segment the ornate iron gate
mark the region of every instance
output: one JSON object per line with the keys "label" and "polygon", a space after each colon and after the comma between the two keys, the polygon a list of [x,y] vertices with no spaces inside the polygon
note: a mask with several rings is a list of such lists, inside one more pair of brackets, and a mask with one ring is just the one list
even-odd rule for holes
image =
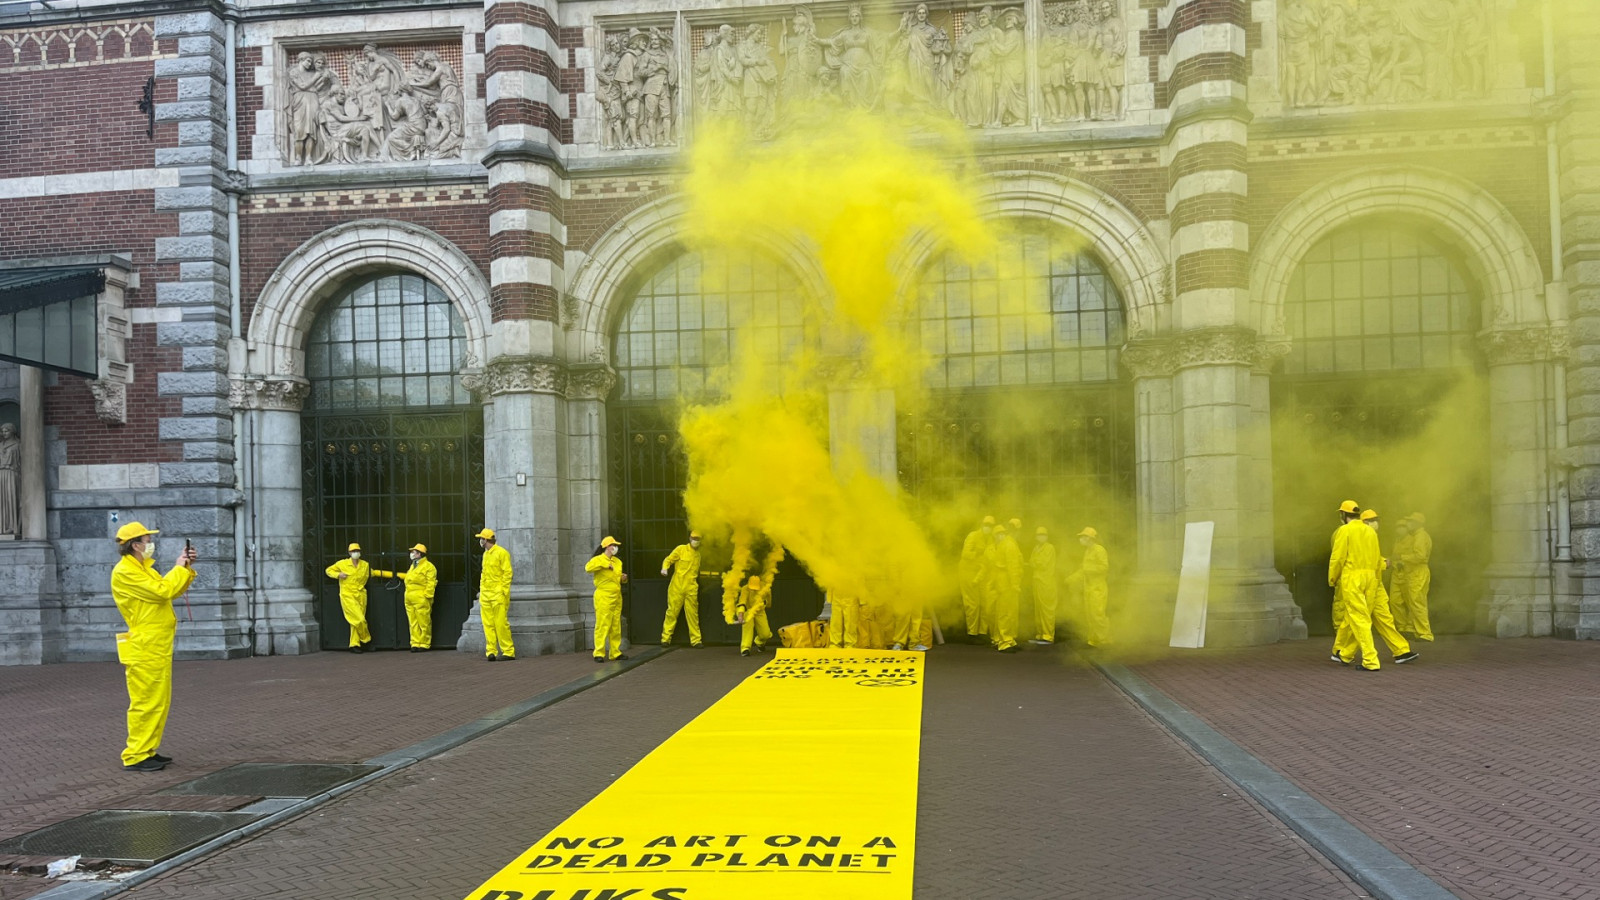
{"label": "ornate iron gate", "polygon": [[[471,536],[483,523],[483,415],[479,406],[406,411],[355,413],[311,412],[302,417],[302,444],[306,582],[316,596],[323,649],[346,647],[349,632],[339,605],[337,584],[325,576],[325,567],[343,556],[349,542],[361,543],[365,560],[380,570],[408,568],[407,549],[418,542],[426,545],[440,577],[433,610],[433,646],[453,647],[469,611],[478,574]],[[402,588],[375,580],[368,585],[368,618],[375,645],[384,649],[409,646]]]}
{"label": "ornate iron gate", "polygon": [[[1487,403],[1474,393],[1449,403],[1450,415],[1471,417],[1451,428],[1448,445],[1424,446],[1417,440],[1440,413],[1440,405],[1453,391],[1474,389],[1472,370],[1438,370],[1397,375],[1310,379],[1279,376],[1272,383],[1275,556],[1312,634],[1331,634],[1332,590],[1326,585],[1331,536],[1339,521],[1334,511],[1344,499],[1354,499],[1382,514],[1381,545],[1389,556],[1400,518],[1412,512],[1423,511],[1434,543],[1430,616],[1435,633],[1471,632],[1475,602],[1483,591],[1482,570],[1490,558]],[[1352,459],[1334,443],[1335,434],[1346,446],[1353,441],[1376,452],[1405,443],[1425,451],[1382,463]],[[1418,484],[1438,484],[1431,472],[1448,469],[1463,489],[1423,507]]]}
{"label": "ornate iron gate", "polygon": [[[613,532],[623,545],[624,566],[631,579],[624,590],[629,641],[648,644],[658,643],[666,607],[667,580],[659,575],[661,561],[687,537],[687,517],[682,501],[687,482],[687,461],[679,445],[674,408],[662,405],[614,406],[609,410],[609,454]],[[788,558],[779,566],[769,618],[773,627],[813,617],[821,609],[822,593],[794,560]],[[738,644],[740,630],[723,622],[720,577],[712,576],[700,578],[700,623],[707,643]],[[703,546],[702,570],[722,572],[729,563],[725,550],[708,543]],[[680,624],[674,641],[688,643],[687,629]]]}

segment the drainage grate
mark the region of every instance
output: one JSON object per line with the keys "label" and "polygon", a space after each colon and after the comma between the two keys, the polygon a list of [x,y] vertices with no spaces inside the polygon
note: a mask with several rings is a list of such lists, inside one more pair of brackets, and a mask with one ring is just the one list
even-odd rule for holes
{"label": "drainage grate", "polygon": [[379,766],[352,764],[303,764],[243,763],[173,786],[159,793],[167,795],[240,795],[276,798],[309,798],[378,770]]}
{"label": "drainage grate", "polygon": [[262,817],[253,813],[102,810],[81,816],[0,842],[0,854],[58,857],[80,855],[87,858],[108,860],[116,864],[145,867],[172,857]]}

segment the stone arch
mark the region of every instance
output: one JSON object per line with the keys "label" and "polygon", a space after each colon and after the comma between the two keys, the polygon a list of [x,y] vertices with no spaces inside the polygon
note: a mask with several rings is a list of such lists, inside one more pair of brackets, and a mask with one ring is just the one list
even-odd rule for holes
{"label": "stone arch", "polygon": [[1275,338],[1284,337],[1283,306],[1293,272],[1313,244],[1333,230],[1371,215],[1399,215],[1425,221],[1448,235],[1463,254],[1465,264],[1483,292],[1485,330],[1515,329],[1549,322],[1543,299],[1543,270],[1525,230],[1499,201],[1474,183],[1442,171],[1417,167],[1387,167],[1343,175],[1311,188],[1284,208],[1255,241],[1251,276],[1252,322],[1261,334]]}
{"label": "stone arch", "polygon": [[[571,293],[578,302],[576,345],[572,348],[571,359],[595,362],[610,362],[610,338],[630,297],[626,296],[631,280],[681,245],[687,206],[684,195],[673,193],[644,204],[622,218],[597,239],[571,279]],[[825,304],[831,293],[813,254],[800,244],[774,232],[761,232],[746,237],[787,267],[799,281],[807,296]]]}
{"label": "stone arch", "polygon": [[344,223],[312,237],[285,258],[266,283],[254,306],[248,331],[251,346],[248,370],[251,374],[273,377],[305,377],[304,342],[319,307],[355,275],[400,269],[425,277],[443,290],[460,312],[468,337],[469,366],[487,360],[487,343],[492,321],[489,304],[489,284],[476,264],[454,244],[427,228],[396,220],[367,219]]}
{"label": "stone arch", "polygon": [[[1062,225],[1086,239],[1088,248],[1103,262],[1124,298],[1128,337],[1150,337],[1170,324],[1170,302],[1167,296],[1168,262],[1161,241],[1135,213],[1110,194],[1080,180],[1035,169],[1008,169],[988,173],[981,188],[981,215],[994,220],[1028,218]],[[903,294],[914,289],[917,273],[942,249],[935,235],[924,233],[914,237],[894,265]]]}

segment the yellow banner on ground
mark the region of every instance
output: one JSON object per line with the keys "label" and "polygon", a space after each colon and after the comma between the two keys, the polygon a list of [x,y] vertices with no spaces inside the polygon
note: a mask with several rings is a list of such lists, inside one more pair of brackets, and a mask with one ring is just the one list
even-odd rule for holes
{"label": "yellow banner on ground", "polygon": [[781,650],[774,659],[668,739],[576,813],[468,896],[467,900],[849,900],[892,900],[911,897],[923,682],[923,653],[849,650]]}

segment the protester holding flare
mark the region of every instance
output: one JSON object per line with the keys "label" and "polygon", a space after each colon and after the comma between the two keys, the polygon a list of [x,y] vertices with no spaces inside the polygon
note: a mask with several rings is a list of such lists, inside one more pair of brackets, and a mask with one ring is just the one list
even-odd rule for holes
{"label": "protester holding flare", "polygon": [[772,633],[768,624],[766,610],[770,603],[771,586],[760,577],[752,575],[740,591],[730,624],[741,624],[741,656],[748,656],[753,652],[758,653],[763,652],[765,643],[771,639]]}

